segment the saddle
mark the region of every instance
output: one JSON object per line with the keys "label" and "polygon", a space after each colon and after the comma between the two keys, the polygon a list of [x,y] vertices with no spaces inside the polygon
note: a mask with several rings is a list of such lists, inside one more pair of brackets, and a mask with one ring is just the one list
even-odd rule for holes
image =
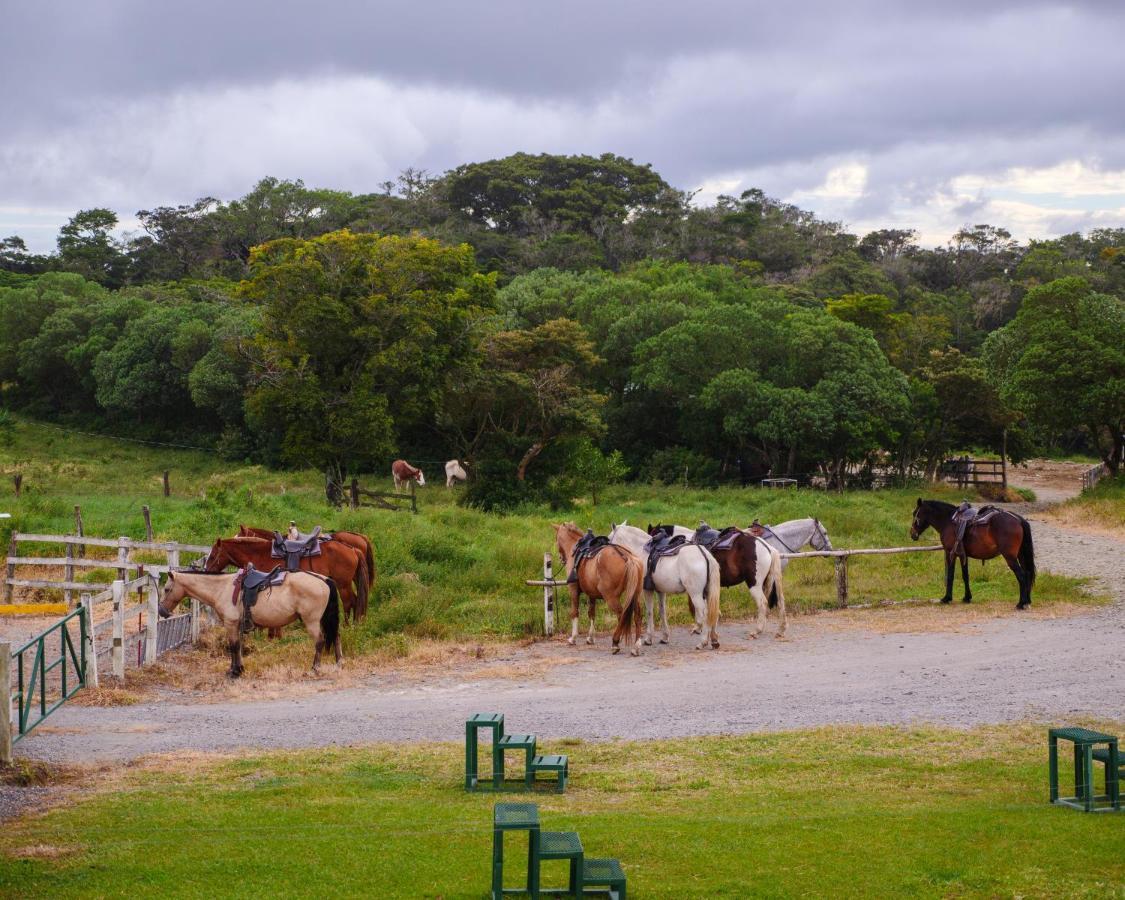
{"label": "saddle", "polygon": [[235,580],[233,600],[236,605],[241,601],[243,606],[242,624],[241,629],[244,634],[253,630],[252,609],[261,590],[281,584],[284,580],[287,573],[279,565],[268,571],[258,570],[250,563],[238,573]]}
{"label": "saddle", "polygon": [[700,545],[711,551],[721,551],[730,549],[742,530],[736,526],[730,526],[723,529],[721,531],[710,526],[705,522],[701,522],[692,539],[693,543]]}
{"label": "saddle", "polygon": [[302,534],[296,530],[295,526],[291,523],[289,534],[285,535],[275,531],[271,550],[271,558],[285,559],[285,567],[287,571],[298,571],[300,567],[300,559],[310,557],[315,557],[321,555],[321,543],[330,539],[321,533],[321,526],[316,526],[312,533]]}
{"label": "saddle", "polygon": [[990,520],[1003,511],[994,505],[986,505],[975,509],[966,501],[961,504],[954,513],[952,520],[956,528],[956,539],[954,547],[954,556],[965,557],[965,552],[963,544],[964,535],[970,527],[987,524]]}
{"label": "saddle", "polygon": [[682,548],[688,544],[687,538],[682,535],[673,536],[665,534],[658,534],[651,539],[645,547],[648,554],[643,586],[645,590],[650,591],[655,590],[653,578],[656,566],[660,559],[678,554]]}
{"label": "saddle", "polygon": [[588,529],[575,545],[573,553],[573,563],[567,579],[567,584],[577,583],[579,565],[583,560],[592,558],[611,544],[608,536],[598,536]]}

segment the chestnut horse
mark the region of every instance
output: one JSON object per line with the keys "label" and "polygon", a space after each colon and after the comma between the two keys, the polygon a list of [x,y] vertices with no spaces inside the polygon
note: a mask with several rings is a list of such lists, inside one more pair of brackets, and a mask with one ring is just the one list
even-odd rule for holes
{"label": "chestnut horse", "polygon": [[[632,625],[635,644],[629,653],[638,657],[642,641],[643,619],[642,604],[643,564],[633,553],[622,547],[608,544],[594,556],[581,559],[577,565],[577,581],[567,583],[570,594],[572,628],[568,643],[574,645],[577,639],[580,594],[585,594],[589,600],[588,612],[590,623],[587,643],[592,645],[596,621],[596,599],[605,599],[609,607],[619,618],[612,638],[613,654],[620,652],[620,641]],[[569,573],[572,569],[574,548],[584,532],[571,522],[553,526],[556,533],[556,545],[565,570]]]}
{"label": "chestnut horse", "polygon": [[[964,534],[961,564],[965,593],[962,602],[971,603],[967,557],[986,560],[1002,555],[1019,583],[1019,599],[1016,609],[1024,609],[1031,604],[1031,591],[1036,575],[1032,537],[1030,524],[1020,516],[1005,510],[999,510],[986,523],[969,525]],[[957,508],[952,504],[936,500],[924,500],[918,498],[909,535],[916,541],[927,527],[933,527],[938,534],[945,553],[946,571],[946,591],[940,602],[949,604],[952,600],[957,536],[953,515]]]}
{"label": "chestnut horse", "polygon": [[425,486],[425,481],[423,473],[421,469],[413,466],[404,460],[398,459],[393,462],[391,467],[393,480],[396,493],[400,491],[402,485],[412,480],[417,482],[418,486]]}
{"label": "chestnut horse", "polygon": [[[340,597],[345,609],[345,617],[356,621],[366,615],[369,583],[365,560],[360,552],[342,543],[330,541],[321,545],[321,556],[300,558],[300,569],[331,578],[339,587]],[[204,573],[220,573],[229,565],[241,567],[251,562],[258,570],[268,571],[282,562],[271,556],[272,540],[254,537],[217,538],[204,564]]]}
{"label": "chestnut horse", "polygon": [[[351,547],[364,555],[367,570],[369,587],[374,583],[376,573],[372,543],[366,536],[360,533],[345,531],[335,531],[325,536]],[[271,530],[240,525],[238,536],[250,536],[273,540],[275,532]]]}
{"label": "chestnut horse", "polygon": [[[342,659],[339,629],[339,595],[334,581],[306,572],[288,573],[281,584],[262,588],[251,610],[253,624],[272,630],[278,629],[300,618],[315,646],[312,671],[318,672],[321,653],[325,647],[332,646],[338,665]],[[191,597],[210,607],[224,623],[231,660],[230,676],[237,679],[242,673],[242,638],[243,610],[240,597],[235,597],[237,573],[210,574],[181,572],[169,572],[159,607],[159,615],[165,619],[185,597]]]}

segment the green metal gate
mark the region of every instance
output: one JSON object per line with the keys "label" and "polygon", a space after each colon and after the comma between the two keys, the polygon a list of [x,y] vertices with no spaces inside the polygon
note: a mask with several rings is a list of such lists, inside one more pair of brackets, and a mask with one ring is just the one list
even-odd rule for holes
{"label": "green metal gate", "polygon": [[[13,729],[12,743],[17,742],[72,697],[86,684],[86,652],[88,623],[85,608],[79,607],[12,653],[15,671],[15,684],[12,696],[17,702],[18,728]],[[79,640],[76,648],[67,623],[78,617]],[[56,686],[54,680],[58,671]]]}

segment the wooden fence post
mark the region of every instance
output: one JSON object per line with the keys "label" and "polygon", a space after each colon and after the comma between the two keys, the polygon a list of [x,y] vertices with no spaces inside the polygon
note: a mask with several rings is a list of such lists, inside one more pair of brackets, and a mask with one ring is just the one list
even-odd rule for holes
{"label": "wooden fence post", "polygon": [[80,596],[80,604],[85,611],[86,623],[86,686],[98,687],[99,683],[97,663],[97,652],[93,618],[94,608],[90,592],[83,592]]}
{"label": "wooden fence post", "polygon": [[18,500],[21,494],[22,483],[23,477],[22,473],[18,473],[13,476],[13,480],[15,496]]}
{"label": "wooden fence post", "polygon": [[350,487],[350,498],[351,506],[354,510],[359,507],[359,486],[357,478],[353,477]]}
{"label": "wooden fence post", "polygon": [[145,526],[146,537],[146,541],[151,542],[154,540],[150,509],[148,505],[142,505],[142,513]]}
{"label": "wooden fence post", "polygon": [[118,564],[117,569],[117,576],[120,581],[128,581],[128,566],[129,538],[125,536],[120,536],[118,540],[117,560]]}
{"label": "wooden fence post", "polygon": [[[74,552],[74,545],[67,543],[65,546],[64,557],[66,561],[64,564],[64,582],[73,582],[74,578],[74,568],[73,564]],[[70,610],[72,602],[72,590],[68,587],[63,589],[64,602]]]}
{"label": "wooden fence post", "polygon": [[147,590],[147,614],[145,650],[145,664],[150,665],[156,661],[158,653],[159,601],[156,578],[150,575],[150,584]]}
{"label": "wooden fence post", "polygon": [[848,599],[847,556],[837,556],[834,559],[837,595],[837,605],[840,609],[848,606]]}
{"label": "wooden fence post", "polygon": [[411,487],[410,490],[411,496],[410,498],[411,502],[412,514],[417,514],[416,484],[416,482],[412,479],[410,483]]}
{"label": "wooden fence post", "polygon": [[0,696],[3,702],[3,712],[0,724],[0,764],[7,765],[12,764],[11,703],[11,647],[9,642],[3,640],[0,644]]}
{"label": "wooden fence post", "polygon": [[170,497],[170,493],[169,470],[164,470],[163,475],[163,497]]}
{"label": "wooden fence post", "polygon": [[[76,536],[80,537],[84,536],[83,523],[79,504],[74,506]],[[77,557],[84,558],[86,554],[86,549],[84,543],[77,545]]]}
{"label": "wooden fence post", "polygon": [[[553,585],[544,585],[544,628],[546,636],[550,636],[554,633],[555,619],[555,612],[554,605],[555,589]],[[548,582],[553,581],[552,568],[553,560],[550,552],[544,554],[544,562],[543,573],[544,581]]]}
{"label": "wooden fence post", "polygon": [[113,622],[112,627],[112,674],[119,679],[123,679],[125,672],[124,645],[124,618],[125,586],[124,581],[119,580],[112,583]]}
{"label": "wooden fence post", "polygon": [[1007,466],[1007,428],[1004,428],[1002,432],[1001,463],[1002,487],[1006,494],[1008,485]]}
{"label": "wooden fence post", "polygon": [[[4,593],[5,603],[12,603],[13,587],[9,582],[14,579],[15,571],[15,563],[6,563],[6,580],[4,588]],[[8,548],[8,557],[18,557],[18,541],[17,543],[16,532],[12,532]]]}

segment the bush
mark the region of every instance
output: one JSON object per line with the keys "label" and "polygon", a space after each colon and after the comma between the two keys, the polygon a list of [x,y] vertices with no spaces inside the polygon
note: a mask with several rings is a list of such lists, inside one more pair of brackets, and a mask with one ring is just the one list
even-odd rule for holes
{"label": "bush", "polygon": [[639,480],[669,485],[685,485],[696,487],[714,487],[719,484],[720,466],[717,461],[685,448],[668,448],[654,453],[639,471]]}

